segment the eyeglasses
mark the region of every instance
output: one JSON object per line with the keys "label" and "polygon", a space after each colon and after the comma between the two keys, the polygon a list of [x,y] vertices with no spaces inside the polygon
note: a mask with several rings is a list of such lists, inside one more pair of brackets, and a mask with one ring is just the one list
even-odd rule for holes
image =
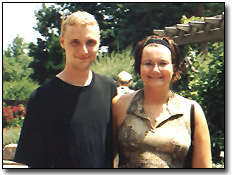
{"label": "eyeglasses", "polygon": [[161,70],[166,68],[168,66],[172,65],[172,63],[164,62],[157,63],[157,64],[149,62],[144,62],[146,63],[141,63],[142,66],[146,69],[154,69],[155,66],[159,67],[157,68]]}

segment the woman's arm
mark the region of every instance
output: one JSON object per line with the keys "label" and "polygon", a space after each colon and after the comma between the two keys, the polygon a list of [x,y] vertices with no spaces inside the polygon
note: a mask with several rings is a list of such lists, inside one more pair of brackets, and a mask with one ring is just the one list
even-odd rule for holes
{"label": "woman's arm", "polygon": [[112,110],[113,126],[113,136],[114,152],[114,158],[116,157],[117,153],[116,139],[117,127],[117,118],[119,114],[118,113],[119,108],[118,103],[118,101],[120,96],[118,95],[114,97],[112,101]]}
{"label": "woman's arm", "polygon": [[[117,134],[119,126],[121,125],[124,120],[126,115],[126,111],[130,102],[135,94],[136,93],[131,93],[129,94],[121,95],[117,95],[117,96],[113,98],[112,103],[112,108],[113,126],[113,135],[114,153],[114,158],[116,158],[118,152],[117,149]],[[114,168],[117,168],[117,164],[116,166],[114,161]]]}
{"label": "woman's arm", "polygon": [[202,109],[198,103],[195,103],[194,108],[195,128],[194,139],[193,158],[192,164],[192,168],[212,168],[212,162],[211,149],[210,136],[208,127],[206,119],[204,113]]}

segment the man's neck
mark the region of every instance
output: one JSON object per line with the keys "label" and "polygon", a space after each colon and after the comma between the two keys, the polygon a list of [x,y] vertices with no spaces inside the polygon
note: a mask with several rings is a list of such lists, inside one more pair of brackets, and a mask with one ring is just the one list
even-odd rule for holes
{"label": "man's neck", "polygon": [[57,77],[69,84],[76,86],[87,86],[91,83],[93,75],[91,70],[90,69],[83,71],[85,70],[80,71],[82,70],[77,70],[73,71],[75,70],[70,71],[67,69],[65,69],[57,75]]}

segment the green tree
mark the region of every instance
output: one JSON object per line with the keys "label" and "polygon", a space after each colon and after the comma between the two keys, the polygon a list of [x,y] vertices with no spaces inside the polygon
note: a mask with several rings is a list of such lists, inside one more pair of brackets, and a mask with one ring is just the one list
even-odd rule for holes
{"label": "green tree", "polygon": [[187,71],[187,74],[182,76],[179,87],[177,91],[181,95],[192,99],[197,101],[202,107],[206,116],[210,132],[211,139],[212,145],[212,149],[213,161],[216,163],[224,163],[220,155],[220,151],[224,149],[224,135],[225,127],[224,129],[225,119],[225,83],[224,79],[225,75],[224,66],[224,43],[220,42],[214,43],[209,43],[209,52],[207,55],[200,53],[197,49],[188,48],[193,52],[197,53],[197,57],[192,59],[193,65],[198,69],[199,73],[193,73],[189,67]]}
{"label": "green tree", "polygon": [[65,58],[64,57],[64,52],[60,45],[59,37],[57,36],[53,33],[50,38],[46,41],[41,39],[37,39],[37,45],[33,44],[35,43],[30,43],[29,47],[30,51],[29,56],[34,57],[34,61],[30,63],[30,67],[32,67],[34,71],[31,75],[30,77],[34,80],[38,81],[41,84],[45,82],[52,77],[60,72],[64,67]]}
{"label": "green tree", "polygon": [[38,87],[37,83],[33,82],[29,77],[33,72],[33,68],[29,68],[29,63],[33,61],[33,58],[28,56],[25,52],[27,44],[23,42],[23,38],[18,35],[13,41],[11,45],[10,44],[6,51],[4,51],[3,58],[3,99],[27,99],[32,92],[36,87]]}
{"label": "green tree", "polygon": [[[57,3],[56,6],[52,5],[48,7],[44,3],[41,9],[34,13],[38,20],[37,26],[34,28],[41,33],[42,37],[37,39],[37,44],[31,43],[29,47],[30,49],[30,56],[34,57],[34,61],[30,66],[34,69],[34,73],[30,77],[42,84],[53,76],[60,72],[63,68],[65,59],[63,50],[60,46],[59,38],[61,19],[64,10],[66,10],[67,15],[74,12],[78,10],[84,10],[93,14],[94,14],[98,21],[104,21],[100,23],[100,27],[107,30],[101,30],[101,34],[103,35],[103,39],[101,42],[102,44],[107,41],[110,42],[109,38],[113,38],[111,28],[111,24],[115,23],[113,19],[110,15],[104,15],[111,8],[107,7],[113,3],[104,3],[104,5],[99,3]],[[114,5],[114,7],[117,8],[117,4]],[[110,30],[107,29],[110,28]]]}
{"label": "green tree", "polygon": [[[186,47],[183,49],[187,51],[182,54],[191,57],[192,64],[199,72],[197,73],[193,72],[188,66],[187,73],[182,75],[180,80],[179,85],[176,91],[183,96],[190,98],[197,101],[202,107],[206,116],[210,132],[211,139],[212,145],[212,151],[213,161],[216,163],[222,163],[224,164],[223,160],[220,156],[220,151],[224,150],[224,135],[225,127],[224,129],[225,119],[225,74],[224,51],[224,42],[208,42],[208,53],[206,54],[202,53],[199,45],[195,44],[195,45],[184,46]],[[187,18],[183,15],[182,23],[186,23],[193,20],[198,20],[199,18],[195,17]]]}
{"label": "green tree", "polygon": [[13,52],[11,48],[11,44],[8,44],[7,50],[4,50],[3,53],[6,57],[9,57],[13,56]]}
{"label": "green tree", "polygon": [[197,3],[123,3],[122,5],[125,10],[124,17],[119,19],[118,26],[115,30],[115,38],[116,36],[115,44],[115,48],[119,47],[121,49],[125,49],[128,45],[132,44],[134,45],[140,40],[146,36],[152,35],[153,29],[161,29],[167,26],[175,25],[180,20],[181,16],[185,14],[185,15],[189,16],[193,14],[197,8]]}
{"label": "green tree", "polygon": [[[35,12],[38,21],[35,30],[39,31],[42,36],[43,37],[38,39],[37,44],[31,43],[29,47],[30,49],[30,56],[34,57],[34,61],[31,65],[34,70],[34,73],[31,77],[36,80],[41,84],[48,80],[48,79],[61,71],[64,64],[64,55],[63,51],[59,46],[59,38],[61,19],[64,11],[68,15],[78,10],[84,10],[94,15],[99,23],[101,30],[101,46],[109,46],[109,52],[126,49],[129,45],[133,44],[133,46],[146,35],[150,35],[155,28],[160,29],[166,26],[174,25],[181,20],[182,15],[191,16],[200,15],[199,11],[208,13],[212,12],[211,9],[220,8],[222,12],[224,9],[224,3],[148,3],[57,3],[47,7],[43,4],[41,9]],[[51,46],[52,43],[56,46]]]}
{"label": "green tree", "polygon": [[27,48],[27,44],[23,41],[24,39],[18,35],[17,36],[17,37],[13,39],[13,40],[12,44],[9,44],[7,49],[8,50],[4,51],[4,53],[7,57],[11,57],[12,56],[16,58],[17,60],[20,55],[24,55],[25,53],[25,49]]}
{"label": "green tree", "polygon": [[13,53],[13,57],[16,57],[14,58],[19,59],[20,54],[21,55],[24,55],[25,53],[25,51],[24,51],[27,47],[26,45],[28,44],[24,43],[23,39],[24,41],[24,39],[18,35],[17,36],[14,40],[13,40],[11,48]]}

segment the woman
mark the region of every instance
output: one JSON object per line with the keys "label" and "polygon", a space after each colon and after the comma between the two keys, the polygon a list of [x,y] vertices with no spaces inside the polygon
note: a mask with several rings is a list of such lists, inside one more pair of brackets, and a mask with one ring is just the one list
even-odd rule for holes
{"label": "woman", "polygon": [[[117,148],[119,156],[119,168],[198,168],[212,168],[210,138],[207,123],[202,109],[198,103],[192,100],[187,99],[175,93],[170,90],[170,83],[179,78],[180,58],[178,48],[174,41],[168,38],[161,38],[154,36],[150,36],[138,43],[135,53],[135,57],[134,70],[140,75],[144,85],[144,89],[128,94],[116,96],[113,100],[113,111],[114,131],[116,138]],[[195,141],[191,142],[191,135],[190,118],[192,112],[194,119],[195,132],[193,131]],[[192,103],[194,109],[191,110]],[[188,165],[189,161],[192,164]]]}

